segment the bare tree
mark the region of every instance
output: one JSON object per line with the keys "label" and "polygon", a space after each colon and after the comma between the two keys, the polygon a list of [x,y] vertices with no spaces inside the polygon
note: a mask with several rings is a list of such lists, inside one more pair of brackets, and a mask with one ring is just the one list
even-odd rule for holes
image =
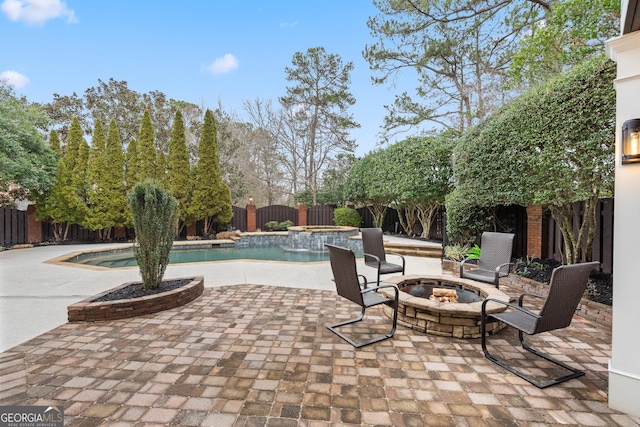
{"label": "bare tree", "polygon": [[397,96],[393,105],[386,106],[389,112],[385,119],[384,130],[390,132],[406,129],[428,121],[436,128],[450,128],[464,130],[487,116],[492,109],[504,101],[502,91],[505,70],[517,43],[550,8],[549,3],[541,0],[467,0],[454,2],[443,0],[425,2],[414,0],[373,0],[382,13],[370,19],[367,24],[377,42],[365,48],[363,55],[376,75],[372,81],[377,84],[393,84],[399,72],[410,69],[415,72],[420,83],[413,95],[405,92]]}

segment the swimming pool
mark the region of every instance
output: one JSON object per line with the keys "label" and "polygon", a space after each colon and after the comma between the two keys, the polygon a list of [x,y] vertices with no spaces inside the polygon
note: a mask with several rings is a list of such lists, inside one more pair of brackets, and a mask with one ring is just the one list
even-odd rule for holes
{"label": "swimming pool", "polygon": [[[280,246],[244,247],[238,247],[232,245],[195,245],[174,247],[170,254],[170,264],[242,260],[278,261],[285,262],[321,262],[329,260],[328,251],[292,250],[286,250]],[[77,255],[65,260],[64,262],[102,267],[115,268],[138,266],[131,248],[120,249],[98,252],[90,252]]]}

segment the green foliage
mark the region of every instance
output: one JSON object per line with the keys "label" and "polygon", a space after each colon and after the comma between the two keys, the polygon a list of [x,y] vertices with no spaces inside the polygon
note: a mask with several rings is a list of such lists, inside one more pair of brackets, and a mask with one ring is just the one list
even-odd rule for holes
{"label": "green foliage", "polygon": [[553,3],[544,25],[537,27],[519,42],[519,50],[514,54],[507,73],[511,80],[509,84],[515,87],[526,83],[533,84],[544,81],[566,69],[603,52],[605,41],[619,34],[620,0],[564,0]]}
{"label": "green foliage", "polygon": [[[9,183],[18,184],[26,194],[16,194],[17,197],[28,196],[28,192],[45,193],[53,184],[57,159],[54,151],[47,146],[37,128],[46,124],[46,116],[37,105],[29,104],[24,98],[20,99],[16,97],[10,87],[0,81],[0,192],[7,191]],[[13,196],[6,202],[11,203]]]}
{"label": "green foliage", "polygon": [[212,234],[214,222],[225,223],[231,219],[232,215],[231,200],[229,188],[222,180],[220,169],[220,162],[217,141],[216,122],[212,110],[207,110],[198,149],[198,162],[195,167],[193,189],[193,201],[190,208],[190,213],[196,219],[204,219],[204,234]]}
{"label": "green foliage", "polygon": [[134,252],[139,268],[145,290],[155,289],[160,285],[167,265],[169,261],[170,252],[177,227],[177,203],[174,197],[160,186],[153,180],[145,180],[136,184],[128,194],[127,198],[133,217],[133,221],[136,237],[136,243],[134,247]]}
{"label": "green foliage", "polygon": [[466,257],[470,246],[465,245],[455,244],[453,245],[449,245],[444,247],[445,253],[445,258],[451,260],[460,262]]}
{"label": "green foliage", "polygon": [[480,257],[481,251],[480,247],[476,244],[473,244],[475,245],[468,249],[466,253],[466,257],[469,259],[479,259]]}
{"label": "green foliage", "polygon": [[362,206],[367,206],[374,218],[375,226],[379,226],[383,223],[384,216],[388,207],[395,197],[392,186],[392,182],[395,177],[388,175],[389,169],[382,150],[376,150],[366,154],[365,156],[354,163],[348,176],[345,185],[345,199]]}
{"label": "green foliage", "polygon": [[150,115],[149,110],[145,110],[142,120],[139,136],[137,142],[137,180],[154,179],[158,178],[157,151],[155,143],[155,134]]}
{"label": "green foliage", "polygon": [[[615,78],[615,64],[599,55],[517,98],[479,126],[462,135],[454,151],[454,180],[457,189],[447,197],[447,232],[459,239],[472,241],[482,230],[480,218],[492,208],[499,205],[541,205],[549,208],[560,226],[565,243],[565,249],[569,264],[577,261],[584,249],[589,246],[595,226],[593,212],[596,199],[612,195],[614,174],[615,92],[611,83]],[[573,213],[573,203],[586,200],[588,209],[582,217]],[[583,222],[573,223],[583,217]]]}
{"label": "green foliage", "polygon": [[278,221],[268,221],[264,226],[266,231],[275,231],[279,230],[279,225]]}
{"label": "green foliage", "polygon": [[126,157],[126,171],[125,176],[127,190],[128,189],[132,188],[135,183],[139,181],[138,172],[138,165],[137,142],[134,138],[129,143],[127,148]]}
{"label": "green foliage", "polygon": [[361,216],[356,209],[345,207],[341,207],[334,210],[334,216],[333,220],[335,225],[339,226],[343,226],[360,227],[362,220]]}
{"label": "green foliage", "polygon": [[115,120],[112,119],[109,125],[106,143],[104,139],[104,135],[101,123],[98,119],[94,131],[94,144],[90,158],[89,169],[94,171],[86,175],[91,176],[89,195],[89,208],[84,225],[93,230],[98,230],[98,238],[107,239],[111,238],[111,228],[115,226],[123,226],[129,222],[129,212],[127,204],[125,184],[125,159],[120,138]]}
{"label": "green foliage", "polygon": [[292,221],[288,220],[281,222],[278,225],[279,230],[283,231],[287,231],[288,228],[294,226],[294,224]]}
{"label": "green foliage", "polygon": [[193,222],[193,219],[189,217],[189,205],[191,198],[191,192],[193,185],[185,133],[184,122],[182,114],[179,109],[175,115],[172,135],[169,144],[169,150],[167,162],[167,188],[176,199],[178,203],[179,216],[182,221],[189,224]]}

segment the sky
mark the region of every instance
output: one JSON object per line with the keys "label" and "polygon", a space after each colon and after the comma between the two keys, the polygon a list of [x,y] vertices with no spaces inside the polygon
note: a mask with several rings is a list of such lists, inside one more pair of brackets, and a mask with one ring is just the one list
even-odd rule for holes
{"label": "sky", "polygon": [[220,100],[225,109],[234,111],[243,117],[242,102],[259,98],[277,101],[293,83],[286,80],[285,67],[291,67],[293,55],[321,45],[329,54],[338,54],[344,63],[353,62],[351,90],[357,103],[348,110],[362,127],[351,132],[358,146],[356,154],[360,156],[375,148],[386,111],[384,106],[392,103],[396,94],[416,86],[418,82],[407,73],[403,74],[395,87],[372,85],[372,72],[362,56],[364,46],[375,42],[365,22],[379,12],[370,0],[172,0],[0,0],[0,77],[13,85],[16,94],[25,96],[30,102],[47,103],[53,101],[53,94],[82,96],[85,90],[111,78],[126,81],[130,89],[142,94],[156,89],[171,98],[215,108]]}

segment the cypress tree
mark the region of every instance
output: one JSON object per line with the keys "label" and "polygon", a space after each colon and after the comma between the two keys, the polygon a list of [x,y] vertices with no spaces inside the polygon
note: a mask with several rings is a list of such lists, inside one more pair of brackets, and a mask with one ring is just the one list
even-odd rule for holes
{"label": "cypress tree", "polygon": [[91,194],[100,186],[106,166],[105,150],[106,144],[106,138],[103,126],[100,119],[96,119],[94,126],[92,141],[92,146],[89,152],[89,156],[86,175],[88,184],[90,188],[89,193],[89,198],[91,198]]}
{"label": "cypress tree", "polygon": [[61,155],[61,145],[59,135],[57,131],[53,130],[52,129],[49,135],[49,145],[51,149],[55,152],[58,157],[58,159]]}
{"label": "cypress tree", "polygon": [[206,110],[204,122],[198,148],[198,161],[195,168],[194,178],[192,211],[195,219],[204,219],[204,234],[213,234],[213,222],[226,223],[232,218],[231,198],[228,186],[222,181],[220,167],[215,118],[211,110]]}
{"label": "cypress tree", "polygon": [[123,226],[127,219],[127,205],[124,181],[124,155],[115,119],[109,125],[107,138],[105,143],[104,133],[101,123],[97,120],[94,135],[94,145],[89,170],[96,168],[90,175],[94,178],[89,195],[89,211],[85,222],[86,226],[93,230],[97,230],[100,239],[110,239],[112,226]]}
{"label": "cypress tree", "polygon": [[139,137],[137,143],[138,160],[137,164],[138,168],[137,175],[137,181],[141,181],[145,179],[154,179],[158,178],[157,156],[157,152],[155,144],[155,135],[149,111],[145,110],[142,120]]}
{"label": "cypress tree", "polygon": [[129,143],[127,148],[126,159],[126,186],[127,190],[131,189],[135,184],[135,183],[139,181],[138,176],[138,164],[137,141],[133,138]]}
{"label": "cypress tree", "polygon": [[83,224],[87,210],[87,191],[88,187],[86,181],[86,165],[88,160],[89,148],[84,136],[79,120],[73,117],[67,137],[67,145],[62,159],[71,176],[71,183],[65,183],[74,198],[73,202],[68,204],[68,210],[67,214],[62,216],[66,221],[76,224]]}
{"label": "cypress tree", "polygon": [[188,225],[193,221],[189,215],[189,206],[192,187],[189,156],[186,140],[184,123],[182,114],[179,109],[175,115],[173,124],[172,135],[169,143],[167,165],[167,188],[176,199],[178,204],[178,210],[179,218],[183,223],[181,229],[185,224]]}

